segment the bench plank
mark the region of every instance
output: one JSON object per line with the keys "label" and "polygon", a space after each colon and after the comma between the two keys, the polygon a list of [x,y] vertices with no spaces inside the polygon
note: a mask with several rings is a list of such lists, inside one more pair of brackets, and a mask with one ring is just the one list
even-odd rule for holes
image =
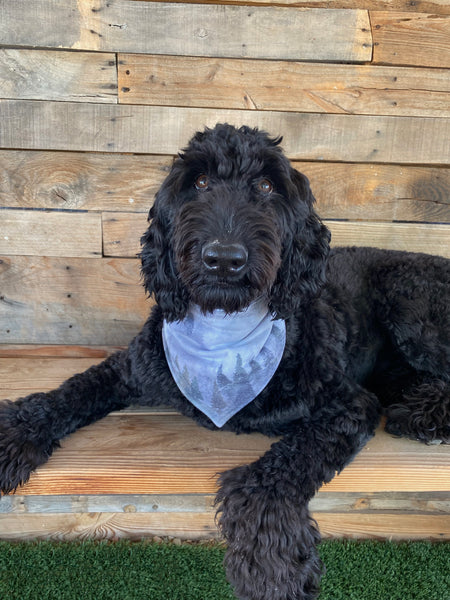
{"label": "bench plank", "polygon": [[[129,539],[138,541],[145,537],[163,536],[172,536],[192,540],[199,539],[218,538],[219,534],[214,519],[214,511],[196,513],[183,512],[177,513],[80,513],[32,515],[28,514],[0,515],[0,539],[17,541],[36,540],[72,541],[90,539],[98,540],[107,539]],[[359,538],[398,540],[406,539],[413,540],[450,540],[450,517],[445,515],[389,514],[359,514],[319,513],[313,512],[312,516],[316,519],[323,538]]]}
{"label": "bench plank", "polygon": [[[274,440],[258,434],[236,436],[229,432],[214,432],[201,428],[189,419],[175,413],[166,415],[150,414],[131,414],[111,415],[65,439],[62,443],[62,449],[54,453],[51,460],[32,476],[29,483],[20,490],[22,495],[51,494],[155,494],[214,493],[216,486],[216,476],[218,472],[255,460],[266,451]],[[450,446],[426,446],[414,441],[395,439],[380,430],[348,467],[329,484],[322,488],[324,492],[431,491],[450,491]]]}
{"label": "bench plank", "polygon": [[120,103],[175,106],[204,107],[330,113],[418,116],[450,116],[450,82],[447,70],[409,68],[403,69],[400,76],[397,67],[380,67],[348,65],[250,60],[209,59],[194,57],[119,54],[118,63],[119,84],[118,89]]}
{"label": "bench plank", "polygon": [[[0,358],[30,359],[39,358],[90,358],[94,359],[106,358],[112,353],[124,347],[121,346],[101,346],[59,345],[20,344],[2,344],[0,346]],[[20,369],[21,361],[17,361],[17,368]]]}
{"label": "bench plank", "polygon": [[[199,513],[211,510],[214,504],[214,494],[131,494],[95,495],[85,494],[77,496],[65,495],[21,495],[19,489],[17,493],[2,497],[0,504],[0,514],[45,514],[95,512],[110,513],[133,512],[167,513],[182,512]],[[373,514],[377,512],[390,513],[398,511],[424,515],[444,515],[450,512],[450,497],[448,492],[351,492],[323,492],[319,490],[309,504],[310,508],[316,513],[332,513],[337,514],[350,513]]]}
{"label": "bench plank", "polygon": [[102,361],[105,357],[93,358],[76,358],[47,357],[43,358],[0,358],[0,398],[6,398],[13,400],[37,392],[46,392],[56,388],[68,378],[74,374],[83,372],[91,366]]}
{"label": "bench plank", "polygon": [[207,126],[213,127],[217,122],[227,122],[237,125],[257,126],[268,131],[284,135],[284,150],[292,159],[358,162],[407,163],[429,165],[442,165],[448,162],[448,141],[450,137],[450,119],[442,118],[340,115],[242,110],[207,109],[149,106],[137,106],[19,100],[0,100],[0,146],[12,149],[51,149],[58,150],[176,154],[194,132]]}

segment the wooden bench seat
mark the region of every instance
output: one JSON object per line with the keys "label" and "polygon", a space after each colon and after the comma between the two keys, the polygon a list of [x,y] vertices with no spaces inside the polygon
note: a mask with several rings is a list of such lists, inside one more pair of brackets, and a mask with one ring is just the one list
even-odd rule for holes
{"label": "wooden bench seat", "polygon": [[[247,435],[208,431],[177,413],[166,410],[131,409],[114,414],[66,438],[47,464],[41,467],[17,493],[0,499],[0,539],[64,539],[139,538],[147,536],[176,536],[189,539],[217,537],[213,504],[217,472],[255,460],[270,447],[274,441],[259,434]],[[393,438],[380,429],[355,460],[313,499],[311,508],[324,536],[374,537],[398,539],[450,539],[450,446],[426,446],[416,442]],[[91,348],[91,358],[86,358],[86,350],[69,348],[60,351],[60,358],[42,357],[43,349],[30,347],[27,357],[14,358],[14,348],[9,347],[6,358],[0,358],[2,393],[14,397],[33,390],[40,384],[40,389],[52,387],[75,371],[101,359],[108,350]]]}

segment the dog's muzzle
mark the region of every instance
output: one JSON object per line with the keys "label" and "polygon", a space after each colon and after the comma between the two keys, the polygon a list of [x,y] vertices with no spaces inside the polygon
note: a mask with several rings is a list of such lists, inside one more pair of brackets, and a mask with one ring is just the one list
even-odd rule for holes
{"label": "dog's muzzle", "polygon": [[227,277],[239,275],[246,266],[248,259],[248,251],[242,244],[236,243],[226,243],[215,240],[204,245],[201,252],[201,257],[203,265],[207,272],[222,277]]}

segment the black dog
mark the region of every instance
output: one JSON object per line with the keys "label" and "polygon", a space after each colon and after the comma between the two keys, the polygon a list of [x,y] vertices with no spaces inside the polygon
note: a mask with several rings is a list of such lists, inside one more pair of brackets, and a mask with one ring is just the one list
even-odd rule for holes
{"label": "black dog", "polygon": [[[9,494],[28,479],[32,470],[47,460],[62,437],[130,403],[159,404],[162,399],[203,426],[242,433],[257,431],[270,436],[282,436],[259,461],[221,474],[217,502],[220,527],[228,543],[226,570],[238,598],[253,600],[306,600],[316,597],[321,567],[316,551],[319,534],[308,513],[308,503],[320,486],[342,470],[373,434],[384,405],[388,432],[428,442],[450,442],[450,344],[449,340],[450,260],[426,255],[358,248],[329,250],[329,232],[316,215],[307,178],[294,170],[280,149],[279,141],[258,130],[220,125],[196,134],[162,185],[150,214],[151,224],[142,239],[142,271],[147,292],[155,296],[157,304],[139,335],[122,351],[68,381],[55,391],[0,404],[0,489]],[[202,377],[212,367],[212,379]]]}

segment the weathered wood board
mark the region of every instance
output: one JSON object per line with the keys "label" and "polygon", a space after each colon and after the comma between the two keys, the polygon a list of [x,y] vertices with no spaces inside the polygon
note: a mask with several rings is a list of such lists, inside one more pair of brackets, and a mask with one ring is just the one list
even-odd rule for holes
{"label": "weathered wood board", "polygon": [[27,359],[5,358],[0,358],[0,398],[6,398],[14,400],[36,392],[46,392],[56,388],[71,376],[84,371],[94,364],[100,363],[103,358],[70,358],[52,357],[50,358],[31,358]]}
{"label": "weathered wood board", "polygon": [[307,175],[313,192],[317,200],[317,209],[322,218],[377,221],[437,222],[442,223],[450,223],[450,168],[441,168],[371,164],[294,162],[294,167]]}
{"label": "weathered wood board", "polygon": [[[0,204],[5,207],[134,212],[147,212],[153,202],[153,198],[169,170],[173,156],[134,155],[2,150],[0,156],[3,171],[0,183]],[[293,166],[308,176],[315,196],[319,213],[325,218],[400,221],[450,222],[450,169],[431,167],[295,161]]]}
{"label": "weathered wood board", "polygon": [[[450,6],[447,0],[422,0],[418,1],[414,0],[333,0],[331,7],[338,9],[356,9],[392,11],[417,12],[417,11],[438,14],[450,14]],[[277,0],[276,5],[283,6],[291,6],[307,8],[330,8],[330,0]],[[274,0],[221,0],[221,4],[268,5],[272,5]],[[203,4],[215,3],[217,0],[190,0],[193,2]],[[181,0],[167,0],[171,2],[178,2]],[[144,0],[134,0],[137,1],[146,1]]]}
{"label": "weathered wood board", "polygon": [[[123,348],[123,346],[97,346],[91,345],[87,346],[79,345],[53,345],[49,344],[45,345],[35,344],[2,344],[0,346],[0,358],[32,359],[39,358],[77,358],[104,359],[115,351]],[[21,362],[17,362],[17,369],[20,370],[20,365],[25,366],[27,361]]]}
{"label": "weathered wood board", "polygon": [[[21,494],[120,494],[215,493],[217,472],[256,460],[270,447],[274,440],[258,434],[236,436],[227,432],[216,433],[199,427],[191,420],[176,414],[166,415],[149,414],[141,415],[125,414],[107,417],[63,440],[61,450],[53,454],[52,459],[38,470],[21,490]],[[445,446],[426,446],[410,440],[399,440],[379,431],[348,467],[329,484],[322,488],[323,492],[450,491],[450,448]]]}
{"label": "weathered wood board", "polygon": [[118,95],[120,103],[154,105],[289,111],[300,112],[439,117],[450,116],[450,77],[445,69],[406,68],[399,71],[398,67],[375,67],[368,65],[345,65],[283,61],[212,59],[194,57],[120,54],[118,58]]}
{"label": "weathered wood board", "polygon": [[[94,512],[170,513],[179,512],[200,513],[214,509],[214,494],[128,494],[94,495],[90,494],[76,495],[20,495],[20,489],[15,494],[2,497],[0,501],[0,514],[44,514]],[[419,515],[442,515],[446,512],[450,512],[450,498],[447,492],[430,491],[424,492],[324,492],[320,490],[309,503],[309,507],[316,513],[326,512],[343,514],[344,513],[373,514],[377,511],[389,512],[406,511]]]}
{"label": "weathered wood board", "polygon": [[371,13],[371,21],[374,43],[373,63],[378,63],[404,65],[419,65],[433,67],[450,67],[450,16],[421,13],[411,14],[411,13],[375,11]]}
{"label": "weathered wood board", "polygon": [[[220,537],[215,521],[213,510],[195,513],[188,512],[172,513],[137,513],[119,512],[51,514],[26,514],[0,515],[0,539],[20,541],[32,540],[77,541],[88,539],[99,540],[109,540],[128,539],[138,541],[144,538],[172,536],[184,539],[214,539]],[[443,515],[427,515],[387,513],[379,514],[323,513],[314,511],[312,516],[317,521],[322,538],[344,538],[402,540],[449,540],[450,517]]]}
{"label": "weathered wood board", "polygon": [[450,226],[434,224],[427,225],[423,224],[368,222],[349,222],[325,221],[332,234],[332,246],[346,246],[350,245],[376,247],[393,250],[402,250],[416,252],[423,252],[443,256],[450,258]]}
{"label": "weathered wood board", "polygon": [[121,210],[147,212],[153,201],[153,197],[164,178],[168,173],[173,158],[169,156],[103,154],[71,152],[24,151],[4,150],[0,152],[0,163],[2,167],[2,176],[0,180],[0,205],[4,207],[58,209],[100,211],[117,211]]}
{"label": "weathered wood board", "polygon": [[117,81],[116,58],[115,54],[31,50],[27,49],[0,48],[0,94],[2,98],[43,99],[47,100],[68,101],[110,103],[117,103]]}
{"label": "weathered wood board", "polygon": [[[2,20],[0,36],[4,44],[15,46],[28,46],[102,51],[213,56],[299,59],[364,62],[371,59],[372,41],[368,12],[363,10],[305,9],[294,8],[205,5],[174,3],[95,0],[94,6],[90,0],[35,0],[32,5],[26,0],[2,3]],[[33,20],[30,13],[31,5]]]}
{"label": "weathered wood board", "polygon": [[121,213],[104,213],[102,221],[103,227],[103,251],[105,256],[128,257],[135,257],[140,251],[141,247],[140,240],[142,235],[146,228],[147,222],[147,218],[146,214],[140,213],[131,213],[127,214]]}
{"label": "weathered wood board", "polygon": [[0,254],[19,255],[34,255],[80,257],[100,257],[102,253],[102,228],[100,215],[94,213],[72,212],[41,211],[0,210]]}
{"label": "weathered wood board", "polygon": [[151,106],[136,106],[12,100],[0,100],[0,147],[15,149],[43,149],[174,154],[184,147],[194,132],[207,126],[213,126],[218,122],[229,122],[236,125],[257,126],[275,135],[284,135],[284,149],[291,158],[334,161],[428,164],[447,164],[450,138],[450,119],[432,119],[421,117],[364,116],[240,110],[182,108]]}
{"label": "weathered wood board", "polygon": [[[388,223],[384,222],[337,221],[325,220],[332,234],[332,246],[366,246],[377,247],[395,250],[405,250],[435,254],[439,254],[450,258],[450,225],[438,224]],[[105,256],[134,256],[139,252],[141,233],[146,222],[146,216],[138,213],[121,214],[107,213],[103,218],[104,252]]]}
{"label": "weathered wood board", "polygon": [[147,299],[141,284],[138,260],[31,257],[15,256],[1,256],[0,261],[0,277],[2,281],[2,298],[0,302],[0,336],[3,343],[60,344],[126,345],[139,330],[148,314],[151,304]]}

